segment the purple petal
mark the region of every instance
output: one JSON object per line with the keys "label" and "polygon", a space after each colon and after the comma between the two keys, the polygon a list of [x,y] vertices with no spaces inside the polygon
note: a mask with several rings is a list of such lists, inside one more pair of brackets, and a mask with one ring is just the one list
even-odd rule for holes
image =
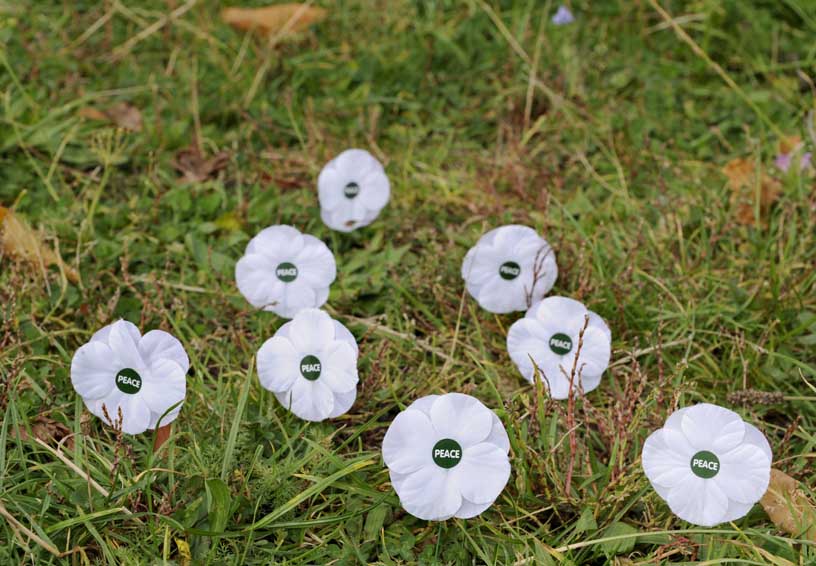
{"label": "purple petal", "polygon": [[566,25],[572,23],[574,20],[574,16],[566,6],[561,5],[556,12],[552,18],[552,23],[556,25]]}
{"label": "purple petal", "polygon": [[775,163],[778,168],[784,172],[788,171],[791,165],[791,154],[780,154],[775,158]]}

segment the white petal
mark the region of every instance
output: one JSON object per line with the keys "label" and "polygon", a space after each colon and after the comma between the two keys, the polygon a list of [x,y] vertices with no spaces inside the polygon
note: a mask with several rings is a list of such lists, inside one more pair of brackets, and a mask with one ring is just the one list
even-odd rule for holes
{"label": "white petal", "polygon": [[490,434],[493,423],[493,413],[478,400],[470,396],[457,393],[449,393],[438,398],[431,408],[431,421],[439,438],[449,438],[457,441],[463,449],[481,442]]}
{"label": "white petal", "polygon": [[[274,261],[283,256],[291,256],[298,253],[303,245],[303,237],[299,230],[291,226],[285,225],[274,225],[264,229],[251,239],[247,246],[246,255],[255,254],[260,254]],[[275,265],[281,262],[276,260]]]}
{"label": "white petal", "polygon": [[329,417],[333,410],[334,406],[334,396],[331,390],[319,380],[315,381],[311,381],[304,379],[297,379],[294,383],[289,395],[291,395],[291,411],[296,415],[304,420],[316,422],[321,421]]}
{"label": "white petal", "polygon": [[138,339],[133,335],[128,323],[125,321],[118,321],[112,325],[108,338],[108,343],[115,357],[122,363],[124,367],[134,369],[138,372],[144,370],[147,366],[140,353],[138,347]]}
{"label": "white petal", "polygon": [[509,437],[503,424],[495,413],[493,415],[493,425],[490,433],[484,442],[493,444],[502,449],[505,454],[509,453],[510,447]]}
{"label": "white petal", "polygon": [[321,240],[309,235],[304,235],[306,244],[292,262],[298,267],[298,279],[312,287],[317,288],[330,286],[336,277],[336,264],[333,254]]}
{"label": "white petal", "polygon": [[[569,368],[562,365],[558,361],[548,357],[539,365],[545,385],[547,386],[549,395],[554,399],[559,400],[568,399],[570,390],[569,383],[569,377],[571,369],[571,363]],[[575,381],[572,386],[575,387]]]}
{"label": "white petal", "polygon": [[578,301],[566,297],[556,296],[544,298],[537,306],[534,315],[536,319],[546,324],[551,324],[562,329],[564,333],[577,335],[580,330],[585,324],[585,316],[590,313],[583,304]]}
{"label": "white petal", "polygon": [[683,407],[673,412],[667,419],[665,423],[663,428],[672,429],[682,434],[682,416],[692,407]]}
{"label": "white petal", "polygon": [[462,504],[457,512],[456,511],[455,517],[462,519],[469,519],[478,516],[490,507],[495,501],[479,504],[473,503],[464,498],[463,497]]}
{"label": "white petal", "polygon": [[355,148],[345,150],[335,158],[337,168],[346,175],[361,176],[372,170],[384,170],[382,165],[369,151]]}
{"label": "white petal", "polygon": [[335,341],[331,349],[326,351],[325,360],[322,365],[322,372],[319,379],[325,383],[334,393],[346,393],[356,388],[359,379],[356,364],[356,357],[353,349],[345,342]]}
{"label": "white petal", "polygon": [[687,478],[670,490],[667,501],[672,511],[680,518],[693,524],[708,527],[714,526],[722,522],[728,509],[728,498],[716,483],[698,477],[690,473]]}
{"label": "white petal", "polygon": [[289,331],[291,340],[296,349],[304,355],[311,354],[315,355],[334,341],[335,331],[333,321],[326,312],[318,309],[311,308],[302,310],[293,318]]}
{"label": "white petal", "polygon": [[756,446],[758,448],[766,455],[768,460],[772,461],[773,458],[770,444],[765,436],[756,427],[751,424],[746,422],[745,425],[745,436],[743,440],[744,443]]}
{"label": "white petal", "polygon": [[314,308],[319,308],[327,302],[330,290],[328,286],[326,287],[314,289],[315,295],[315,299]]}
{"label": "white petal", "polygon": [[765,493],[769,485],[771,460],[760,448],[750,444],[743,444],[726,453],[718,455],[720,463],[720,472],[711,480],[716,482],[730,499],[742,503],[756,503]]}
{"label": "white petal", "polygon": [[487,442],[464,448],[461,461],[454,467],[450,471],[456,482],[463,497],[474,503],[486,503],[495,500],[504,488],[509,478],[511,467],[506,453],[496,445]]}
{"label": "white petal", "polygon": [[325,208],[321,208],[321,218],[326,225],[333,230],[347,233],[353,231],[357,226],[352,223],[351,225],[347,224],[349,217],[350,217],[351,205],[347,203],[342,203],[332,210],[329,210]]}
{"label": "white petal", "polygon": [[352,390],[346,393],[335,393],[334,398],[334,406],[332,411],[329,416],[329,418],[335,418],[347,413],[353,405],[356,399],[358,389],[354,388]]}
{"label": "white petal", "polygon": [[185,375],[189,368],[189,359],[180,341],[172,335],[162,330],[152,330],[144,335],[138,343],[139,350],[146,364],[150,365],[154,362],[161,359],[170,359],[177,363],[182,369]]}
{"label": "white petal", "polygon": [[272,310],[277,314],[285,318],[293,318],[300,310],[315,308],[317,305],[317,296],[315,290],[306,283],[295,281],[284,286],[281,304]]}
{"label": "white petal", "polygon": [[390,197],[390,184],[388,178],[383,171],[372,171],[363,177],[360,184],[361,191],[357,198],[363,202],[368,210],[380,211],[386,205]]}
{"label": "white petal", "polygon": [[576,390],[581,389],[585,394],[591,392],[599,386],[601,381],[601,375],[584,375],[584,371],[579,371],[576,377],[576,381],[575,386]]}
{"label": "white petal", "polygon": [[304,355],[296,351],[293,345],[289,339],[279,336],[280,331],[274,336],[267,340],[260,348],[257,355],[257,368],[260,382],[265,389],[277,392],[284,392],[291,388],[295,380],[301,376],[299,366]]}
{"label": "white petal", "polygon": [[534,368],[531,358],[541,367],[543,360],[556,358],[548,346],[550,334],[545,332],[542,324],[535,319],[527,318],[522,318],[511,325],[507,337],[507,347],[509,355],[526,379],[532,383],[534,372]]}
{"label": "white petal", "polygon": [[413,472],[424,466],[435,466],[432,459],[433,446],[438,439],[428,417],[420,411],[407,409],[398,414],[389,427],[383,440],[383,458],[386,465],[393,471],[404,474]]}
{"label": "white petal", "polygon": [[115,386],[115,377],[120,368],[114,366],[115,363],[113,353],[109,346],[101,341],[92,341],[78,348],[73,357],[71,367],[71,377],[72,385],[80,396],[87,400],[99,399],[108,395]]}
{"label": "white petal", "polygon": [[683,449],[686,445],[676,446],[672,441],[674,437],[664,429],[659,429],[651,434],[647,439],[644,445],[642,455],[642,464],[645,474],[651,483],[670,488],[683,482],[692,473],[689,466],[690,460],[690,454]]}
{"label": "white petal", "polygon": [[[104,399],[95,401],[93,409],[89,404],[89,409],[111,427],[119,418],[119,412],[121,409],[122,419],[121,427],[123,432],[133,435],[140,434],[147,430],[151,422],[151,413],[145,402],[137,395],[125,395],[117,391]],[[113,422],[108,421],[104,415],[103,404],[108,414]]]}
{"label": "white petal", "polygon": [[348,330],[349,329],[337,320],[332,320],[335,328],[335,339],[344,341],[350,345],[354,351],[355,355],[355,361],[359,354],[359,350],[355,336]]}
{"label": "white petal", "polygon": [[152,364],[149,371],[143,377],[141,390],[133,396],[140,397],[151,411],[160,415],[164,413],[171,407],[185,398],[186,394],[186,380],[185,373],[179,364],[169,359],[160,359]]}
{"label": "white petal", "polygon": [[180,414],[183,404],[183,403],[165,414],[164,412],[160,414],[151,411],[151,420],[148,429],[154,430],[159,426],[165,426],[175,421]]}
{"label": "white petal", "polygon": [[400,489],[397,493],[404,508],[413,516],[426,520],[443,520],[453,516],[460,509],[462,502],[462,497],[452,477],[446,470],[434,465],[430,465],[421,468],[407,476],[400,484]]}
{"label": "white petal", "polygon": [[479,294],[482,286],[498,275],[496,271],[496,263],[490,259],[486,260],[482,260],[479,248],[471,248],[466,255],[461,269],[462,277],[466,282],[469,293],[475,297]]}
{"label": "white petal", "polygon": [[[91,341],[101,341],[107,344],[111,329],[114,324],[109,324],[98,331],[92,336]],[[132,323],[121,318],[118,322],[126,326],[128,331],[134,338],[137,342],[141,338],[141,334],[138,328]]]}
{"label": "white petal", "polygon": [[503,314],[520,310],[525,310],[527,307],[527,298],[523,287],[518,280],[507,281],[499,277],[492,278],[480,288],[481,290],[476,298],[482,308],[491,312],[499,314]]}
{"label": "white petal", "polygon": [[611,355],[611,345],[609,337],[602,329],[593,327],[588,327],[584,333],[579,362],[579,367],[583,366],[585,372],[589,375],[596,376],[602,374],[608,366]]}
{"label": "white petal", "polygon": [[342,194],[346,183],[344,175],[338,170],[334,161],[331,161],[323,168],[318,177],[318,197],[321,208],[329,210],[333,210],[347,198]]}
{"label": "white petal", "polygon": [[431,416],[431,408],[433,404],[440,396],[440,395],[431,394],[417,399],[408,406],[406,410],[417,410],[423,412],[430,420]]}
{"label": "white petal", "polygon": [[682,417],[681,427],[688,441],[699,450],[709,450],[717,454],[726,452],[736,447],[743,439],[745,435],[745,426],[740,416],[734,412],[719,406],[706,403],[702,403],[689,408]]}
{"label": "white petal", "polygon": [[275,275],[276,263],[261,254],[249,254],[244,256],[236,263],[235,274],[237,287],[250,304],[257,308],[261,308],[271,305],[277,305],[282,301],[284,285]]}

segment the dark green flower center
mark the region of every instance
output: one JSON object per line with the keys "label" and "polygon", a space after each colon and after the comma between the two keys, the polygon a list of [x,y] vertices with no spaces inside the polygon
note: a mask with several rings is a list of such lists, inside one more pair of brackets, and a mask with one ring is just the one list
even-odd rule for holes
{"label": "dark green flower center", "polygon": [[322,367],[319,358],[313,355],[307,355],[301,360],[300,367],[300,371],[303,377],[308,380],[311,381],[317,380],[321,375]]}
{"label": "dark green flower center", "polygon": [[718,474],[720,470],[720,463],[718,457],[713,453],[709,451],[698,451],[692,458],[690,464],[692,472],[699,477],[706,479],[712,478]]}
{"label": "dark green flower center", "polygon": [[286,283],[292,282],[296,279],[298,275],[298,271],[297,267],[293,264],[289,262],[283,262],[278,265],[275,272],[278,279]]}
{"label": "dark green flower center", "polygon": [[455,467],[461,460],[462,456],[462,450],[459,443],[452,439],[442,439],[435,444],[433,448],[432,455],[433,461],[440,467],[447,469]]}
{"label": "dark green flower center", "polygon": [[142,386],[142,378],[133,368],[124,368],[117,373],[115,383],[119,390],[126,394],[132,395],[138,393]]}

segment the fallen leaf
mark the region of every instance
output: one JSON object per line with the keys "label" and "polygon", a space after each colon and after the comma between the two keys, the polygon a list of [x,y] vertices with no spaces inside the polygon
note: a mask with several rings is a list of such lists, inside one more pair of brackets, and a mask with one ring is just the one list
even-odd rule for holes
{"label": "fallen leaf", "polygon": [[237,29],[244,31],[254,31],[268,36],[293,34],[305,30],[310,26],[325,19],[327,11],[322,8],[300,3],[287,3],[258,8],[242,8],[234,7],[224,9],[221,14],[222,20]]}
{"label": "fallen leaf", "polygon": [[788,154],[802,147],[802,141],[800,136],[794,135],[780,138],[778,142],[778,154]]}
{"label": "fallen leaf", "polygon": [[731,200],[731,208],[738,223],[745,225],[751,225],[756,223],[755,212],[757,183],[759,186],[759,216],[760,222],[766,218],[772,204],[777,201],[782,191],[780,182],[764,173],[759,174],[756,170],[753,161],[741,158],[737,158],[728,162],[722,170],[728,180],[728,184],[732,191]]}
{"label": "fallen leaf", "polygon": [[768,489],[760,501],[762,506],[774,524],[782,530],[794,536],[816,541],[816,508],[808,499],[797,480],[778,470],[772,468],[770,481]]}
{"label": "fallen leaf", "polygon": [[7,208],[0,206],[0,242],[3,252],[20,260],[27,262],[41,270],[46,266],[55,265],[59,266],[69,280],[74,283],[79,283],[79,276],[76,270],[69,266],[52,250],[45,245],[38,234],[21,218]]}
{"label": "fallen leaf", "polygon": [[93,107],[87,107],[80,109],[79,114],[82,117],[93,120],[110,122],[117,126],[126,130],[138,132],[142,130],[142,116],[140,111],[134,106],[126,102],[122,102],[103,110]]}
{"label": "fallen leaf", "polygon": [[[71,432],[69,428],[63,424],[41,414],[34,418],[30,425],[31,432],[33,436],[49,444],[59,444],[63,439],[67,438],[63,444],[69,450],[73,449],[73,440],[70,436]],[[27,442],[30,438],[28,431],[23,425],[17,428],[15,436]]]}
{"label": "fallen leaf", "polygon": [[222,151],[206,159],[201,153],[197,147],[193,145],[178,152],[172,162],[173,167],[177,169],[181,175],[181,182],[187,183],[201,182],[215,176],[215,174],[226,166],[229,161],[229,153]]}

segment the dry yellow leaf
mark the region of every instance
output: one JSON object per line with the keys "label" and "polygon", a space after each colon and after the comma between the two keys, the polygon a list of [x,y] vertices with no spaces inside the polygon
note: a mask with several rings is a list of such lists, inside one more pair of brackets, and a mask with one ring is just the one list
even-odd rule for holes
{"label": "dry yellow leaf", "polygon": [[58,265],[72,283],[79,283],[79,274],[64,262],[56,253],[45,245],[37,233],[22,219],[5,207],[0,207],[0,242],[4,253],[29,263],[38,268],[53,265]]}
{"label": "dry yellow leaf", "polygon": [[802,537],[816,541],[816,508],[802,490],[797,480],[778,470],[772,469],[768,490],[762,498],[760,503],[774,524],[782,530],[796,537]]}
{"label": "dry yellow leaf", "polygon": [[190,548],[189,543],[183,539],[179,538],[175,538],[175,540],[178,550],[180,560],[179,561],[182,566],[189,566],[192,560]]}
{"label": "dry yellow leaf", "polygon": [[224,9],[221,14],[222,20],[228,24],[242,31],[254,31],[267,35],[285,35],[302,31],[326,18],[327,11],[322,8],[300,3],[287,3],[258,8],[240,8],[234,7]]}

